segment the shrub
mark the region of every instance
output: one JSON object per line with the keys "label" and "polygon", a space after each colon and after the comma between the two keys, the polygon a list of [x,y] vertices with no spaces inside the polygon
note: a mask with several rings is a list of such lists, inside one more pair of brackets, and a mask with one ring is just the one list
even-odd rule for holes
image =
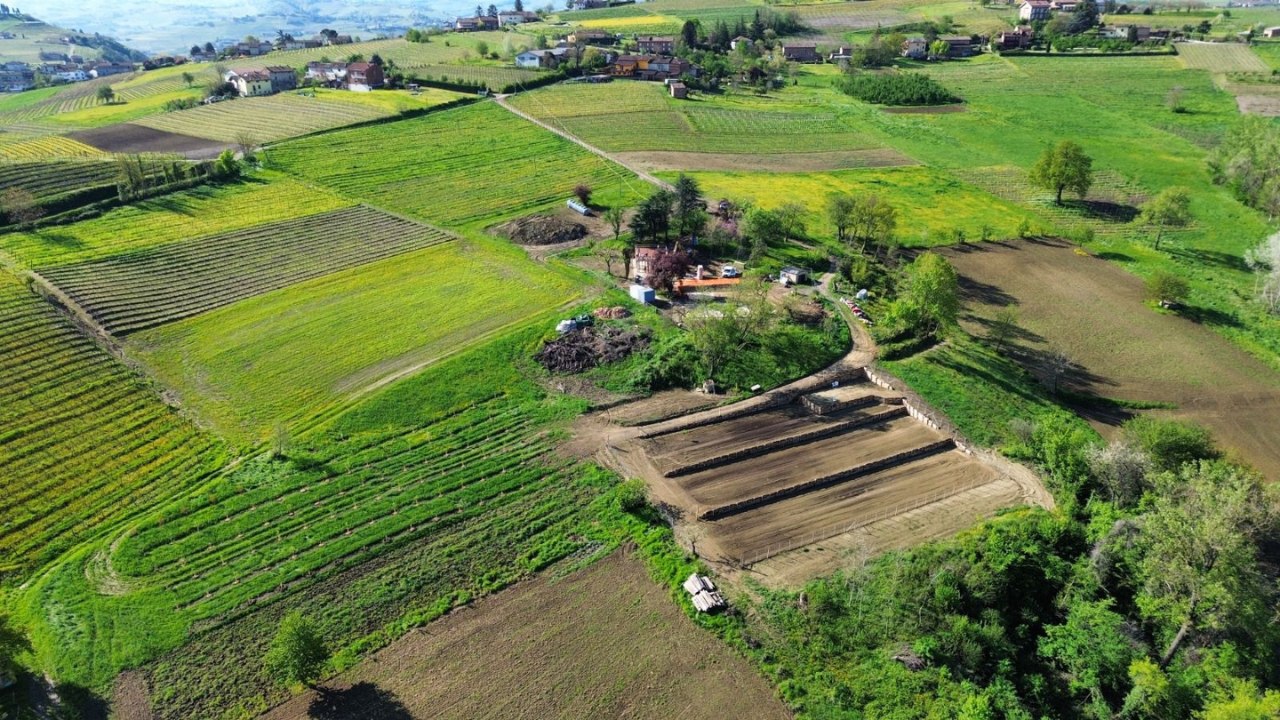
{"label": "shrub", "polygon": [[844,93],[869,103],[898,106],[927,105],[937,105],[961,102],[960,98],[926,75],[919,73],[857,73],[846,76],[838,81],[837,87]]}

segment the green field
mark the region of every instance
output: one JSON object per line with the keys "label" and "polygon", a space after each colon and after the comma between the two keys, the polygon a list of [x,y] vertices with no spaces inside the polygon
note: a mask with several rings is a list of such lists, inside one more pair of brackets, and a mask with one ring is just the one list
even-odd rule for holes
{"label": "green field", "polygon": [[0,534],[0,576],[6,579],[53,559],[73,545],[92,538],[99,528],[135,508],[167,496],[190,479],[211,473],[220,459],[219,445],[163,404],[143,380],[124,368],[8,274],[0,273],[0,398],[0,464],[6,469],[0,476],[0,513],[4,518],[4,532]]}
{"label": "green field", "polygon": [[83,188],[102,185],[114,185],[118,174],[118,167],[116,163],[104,160],[71,160],[67,159],[0,163],[0,191],[12,188],[20,188],[41,199],[54,198]]}
{"label": "green field", "polygon": [[579,296],[570,282],[525,260],[521,251],[466,244],[447,244],[401,255],[262,295],[189,319],[130,336],[129,353],[144,361],[165,385],[175,390],[186,406],[232,437],[258,440],[278,422],[302,419],[398,375],[448,356],[507,326]]}
{"label": "green field", "polygon": [[112,334],[121,335],[172,322],[292,284],[451,240],[449,234],[361,206],[260,225],[244,230],[163,245],[87,263],[57,266],[43,273]]}
{"label": "green field", "polygon": [[51,135],[46,137],[24,138],[12,143],[0,143],[0,160],[18,162],[42,161],[81,157],[103,157],[104,153],[97,149],[88,145],[65,137]]}
{"label": "green field", "polygon": [[742,93],[720,97],[701,95],[694,101],[671,100],[660,84],[619,81],[601,85],[557,85],[517,96],[511,102],[524,112],[572,133],[607,151],[676,151],[742,153],[774,153],[863,149],[883,146],[877,134],[866,132],[856,119],[852,103],[829,97],[823,100],[801,91],[763,99]]}
{"label": "green field", "polygon": [[1187,68],[1212,71],[1216,73],[1235,72],[1268,72],[1270,68],[1247,45],[1235,43],[1180,43],[1176,45],[1178,56]]}
{"label": "green field", "polygon": [[270,150],[271,163],[287,172],[331,187],[348,196],[360,199],[376,207],[386,207],[413,214],[433,223],[456,226],[519,214],[564,201],[579,182],[594,187],[601,199],[612,203],[618,192],[631,199],[641,190],[633,175],[557,136],[522,119],[489,101],[398,123],[345,130],[282,144]]}
{"label": "green field", "polygon": [[88,60],[97,59],[101,52],[92,47],[73,45],[69,48],[61,39],[67,32],[62,28],[37,21],[26,21],[13,18],[0,19],[0,32],[9,32],[18,37],[0,41],[0,62],[14,60],[35,64],[40,62],[40,51],[76,54]]}
{"label": "green field", "polygon": [[60,225],[22,233],[12,233],[0,236],[0,249],[32,267],[83,262],[195,237],[215,234],[350,206],[355,203],[286,178],[267,176],[266,180],[256,179],[228,185],[202,187],[113,209],[98,217],[70,225]]}

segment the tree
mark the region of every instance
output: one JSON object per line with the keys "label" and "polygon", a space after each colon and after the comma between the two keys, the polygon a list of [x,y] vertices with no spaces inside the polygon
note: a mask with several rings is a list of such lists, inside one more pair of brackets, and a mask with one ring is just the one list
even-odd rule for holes
{"label": "tree", "polygon": [[219,155],[214,164],[214,174],[223,178],[235,178],[239,176],[241,170],[240,163],[236,158],[233,150],[227,149]]}
{"label": "tree", "polygon": [[381,66],[385,65],[384,59],[377,53],[371,55],[369,61],[371,65]]}
{"label": "tree", "polygon": [[752,208],[745,216],[743,231],[753,242],[752,257],[757,260],[767,251],[769,245],[781,243],[785,236],[785,230],[781,219],[776,212],[760,208]]}
{"label": "tree", "polygon": [[496,17],[498,14],[498,9],[495,4],[490,4],[487,8],[486,15],[490,17]]}
{"label": "tree", "polygon": [[605,264],[606,272],[609,276],[613,276],[612,268],[612,264],[616,261],[620,259],[622,254],[620,245],[616,240],[611,242],[605,241],[591,243],[590,251],[593,256],[599,259]]}
{"label": "tree", "polygon": [[[0,681],[9,676],[14,672],[13,663],[15,658],[20,652],[29,651],[31,647],[26,637],[11,624],[6,615],[0,613]],[[0,714],[0,718],[6,717]]]}
{"label": "tree", "polygon": [[860,252],[864,252],[867,244],[880,245],[886,244],[893,236],[896,226],[897,209],[876,195],[867,195],[855,199],[850,218],[850,238],[862,241]]}
{"label": "tree", "polygon": [[0,212],[10,224],[25,224],[34,222],[42,217],[45,212],[35,196],[31,192],[15,186],[7,189],[0,193]]}
{"label": "tree", "polygon": [[1173,86],[1166,95],[1165,102],[1167,107],[1174,113],[1184,113],[1186,109],[1183,102],[1185,91],[1184,86]]}
{"label": "tree", "polygon": [[926,251],[916,258],[906,269],[901,285],[900,297],[895,304],[898,317],[905,321],[907,326],[927,335],[935,335],[944,328],[955,324],[960,306],[958,276],[949,262],[940,255]]}
{"label": "tree", "polygon": [[193,45],[190,49],[189,54],[193,56],[201,54],[201,48],[197,45]]}
{"label": "tree", "polygon": [[690,236],[698,236],[706,225],[706,204],[701,189],[694,179],[681,173],[674,184],[675,192],[675,200],[674,211],[677,232],[681,237]]}
{"label": "tree", "polygon": [[203,47],[204,49],[204,54],[212,56],[217,52],[212,42],[206,42]]}
{"label": "tree", "polygon": [[489,51],[489,47],[487,43],[483,41],[477,42],[475,47],[478,54],[482,57],[487,56]]}
{"label": "tree", "polygon": [[1066,351],[1060,348],[1048,350],[1044,355],[1041,366],[1043,374],[1041,383],[1052,393],[1056,394],[1061,386],[1063,381],[1075,366],[1074,362]]}
{"label": "tree", "polygon": [[699,43],[699,30],[698,23],[694,20],[686,20],[683,24],[681,30],[681,41],[684,47],[688,50],[692,50],[696,49]]}
{"label": "tree", "polygon": [[1255,291],[1259,300],[1269,313],[1280,312],[1280,231],[1265,239],[1256,247],[1245,251],[1243,258],[1248,268],[1256,274]]}
{"label": "tree", "polygon": [[522,0],[515,0],[514,5],[514,12],[524,12],[524,6]]}
{"label": "tree", "polygon": [[950,44],[943,40],[935,40],[928,45],[928,57],[931,59],[945,59],[948,55],[950,51]]}
{"label": "tree", "polygon": [[624,212],[621,207],[610,207],[603,212],[604,219],[608,222],[613,232],[614,240],[616,242],[620,240],[621,231],[623,222]]}
{"label": "tree", "polygon": [[651,288],[664,290],[669,293],[673,291],[676,281],[683,278],[689,266],[689,257],[683,252],[661,250],[648,264],[648,272],[645,278],[646,284]]}
{"label": "tree", "polygon": [[826,207],[828,221],[836,230],[838,242],[844,243],[850,226],[853,220],[853,215],[856,205],[856,201],[852,196],[841,193],[832,193],[827,196]]}
{"label": "tree", "polygon": [[283,619],[263,661],[267,673],[280,685],[309,684],[319,677],[328,658],[328,651],[313,624],[298,612],[292,612]]}
{"label": "tree", "polygon": [[195,78],[193,74],[189,72],[184,72],[180,75],[185,85],[189,88],[193,85]]}
{"label": "tree", "polygon": [[115,96],[114,90],[108,85],[103,85],[97,89],[96,94],[97,99],[102,102],[110,103],[114,100]]}
{"label": "tree", "polygon": [[1071,190],[1082,198],[1087,194],[1092,182],[1092,160],[1077,143],[1069,140],[1063,140],[1053,147],[1045,150],[1031,170],[1029,180],[1035,186],[1055,192],[1057,205],[1062,205],[1062,195],[1065,190]]}
{"label": "tree", "polygon": [[759,342],[776,322],[778,316],[768,298],[770,285],[761,279],[746,279],[735,287],[726,303],[700,308],[687,314],[685,320],[690,339],[698,353],[706,378],[714,378],[728,361]]}
{"label": "tree", "polygon": [[1218,458],[1220,454],[1207,430],[1190,422],[1142,416],[1138,416],[1125,422],[1122,428],[1122,437],[1147,455],[1154,469],[1159,472],[1171,472],[1179,470],[1185,464]]}
{"label": "tree", "polygon": [[1123,437],[1105,445],[1093,445],[1086,452],[1086,459],[1091,473],[1101,486],[1106,497],[1117,506],[1123,508],[1135,505],[1149,486],[1148,477],[1153,472],[1150,456],[1133,442]]}
{"label": "tree", "polygon": [[1088,695],[1090,715],[1101,720],[1110,720],[1113,715],[1107,699],[1116,696],[1127,684],[1127,672],[1135,650],[1125,633],[1125,618],[1111,609],[1111,600],[1095,602],[1078,602],[1070,607],[1064,624],[1046,627],[1039,644],[1039,653],[1050,660],[1064,672],[1071,691]]}
{"label": "tree", "polygon": [[574,186],[573,193],[575,196],[583,206],[589,206],[592,193],[592,188],[588,185],[584,183],[580,183]]}
{"label": "tree", "polygon": [[1158,250],[1165,227],[1185,227],[1191,220],[1190,207],[1190,193],[1187,188],[1176,186],[1164,189],[1142,206],[1142,210],[1138,218],[1139,222],[1147,226],[1156,228],[1154,248]]}
{"label": "tree", "polygon": [[1184,303],[1190,291],[1189,283],[1182,277],[1163,271],[1158,271],[1146,280],[1147,291],[1149,299],[1161,305],[1179,305]]}
{"label": "tree", "polygon": [[660,189],[651,194],[637,209],[630,221],[630,227],[636,242],[654,241],[661,237],[665,239],[669,234],[671,210],[674,203],[674,195],[668,191]]}
{"label": "tree", "polygon": [[1263,581],[1258,565],[1258,542],[1272,515],[1259,478],[1244,469],[1221,462],[1208,461],[1184,465],[1180,472],[1160,475],[1151,510],[1142,518],[1142,558],[1139,570],[1141,585],[1136,601],[1141,614],[1167,643],[1158,663],[1161,669],[1167,668],[1189,637],[1196,631],[1230,632],[1246,630],[1269,614],[1263,601]]}
{"label": "tree", "polygon": [[235,140],[243,158],[250,160],[253,156],[259,145],[257,138],[254,134],[246,130],[242,130],[236,133]]}
{"label": "tree", "polygon": [[1018,329],[1018,318],[1016,310],[1011,306],[1005,306],[1000,309],[993,318],[988,330],[988,338],[995,346],[997,352],[1003,351],[1004,347],[1014,336]]}
{"label": "tree", "polygon": [[776,211],[785,240],[794,240],[803,237],[806,231],[806,226],[804,220],[806,210],[804,206],[795,202],[787,202],[780,206]]}
{"label": "tree", "polygon": [[1195,714],[1196,720],[1273,720],[1280,716],[1280,692],[1273,690],[1260,691],[1254,680],[1234,679],[1228,689],[1221,691],[1205,705],[1204,710]]}

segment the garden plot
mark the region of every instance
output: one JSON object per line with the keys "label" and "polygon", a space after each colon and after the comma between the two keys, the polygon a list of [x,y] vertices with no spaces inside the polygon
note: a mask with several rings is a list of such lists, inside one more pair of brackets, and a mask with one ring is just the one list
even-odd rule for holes
{"label": "garden plot", "polygon": [[55,267],[43,273],[110,333],[122,335],[191,316],[288,285],[443,242],[453,238],[442,231],[360,206],[297,219],[259,225],[245,230],[186,241],[87,263]]}
{"label": "garden plot", "polygon": [[628,718],[636,720],[696,717],[712,706],[723,717],[771,720],[790,716],[769,685],[745,660],[689,621],[637,561],[616,554],[560,580],[536,579],[459,610],[395,643],[321,689],[297,697],[265,714],[262,720],[296,720],[319,717],[347,720],[370,717],[455,719]]}
{"label": "garden plot", "polygon": [[1238,72],[1253,72],[1266,73],[1270,71],[1270,67],[1250,49],[1248,45],[1239,43],[1183,42],[1175,45],[1179,57],[1186,68],[1207,70],[1215,73]]}
{"label": "garden plot", "polygon": [[[867,524],[884,520],[1003,479],[1000,471],[956,449],[952,439],[911,417],[900,395],[863,382],[811,394],[787,405],[739,415],[730,409],[708,422],[687,424],[634,441],[640,460],[626,448],[628,465],[648,480],[658,501],[679,508],[703,552],[733,565],[754,563],[808,546]],[[989,513],[1004,505],[981,508]],[[1004,502],[999,492],[988,496]]]}

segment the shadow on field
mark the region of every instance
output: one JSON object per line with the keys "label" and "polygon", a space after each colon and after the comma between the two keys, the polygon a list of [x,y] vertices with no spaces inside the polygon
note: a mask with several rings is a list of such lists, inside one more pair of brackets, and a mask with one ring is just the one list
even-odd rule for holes
{"label": "shadow on field", "polygon": [[364,681],[345,689],[317,688],[317,697],[310,704],[307,717],[317,720],[415,720],[407,708],[394,694],[372,683]]}
{"label": "shadow on field", "polygon": [[42,242],[60,247],[69,249],[81,247],[84,243],[72,234],[56,230],[42,229],[35,234]]}
{"label": "shadow on field", "polygon": [[958,280],[959,289],[961,297],[967,304],[975,302],[993,306],[1002,307],[1015,306],[1019,304],[1017,299],[996,285],[981,282],[969,276],[961,275]]}
{"label": "shadow on field", "polygon": [[1103,260],[1120,263],[1126,263],[1131,262],[1135,259],[1128,254],[1112,251],[1103,251],[1096,253],[1096,257]]}
{"label": "shadow on field", "polygon": [[1115,222],[1126,223],[1133,221],[1139,214],[1139,209],[1132,205],[1105,200],[1064,200],[1062,205],[1078,211],[1084,216],[1090,218]]}
{"label": "shadow on field", "polygon": [[1171,247],[1169,251],[1170,255],[1183,258],[1193,263],[1211,265],[1241,272],[1250,272],[1250,268],[1245,263],[1242,256],[1234,255],[1218,251],[1196,248],[1185,248]]}

